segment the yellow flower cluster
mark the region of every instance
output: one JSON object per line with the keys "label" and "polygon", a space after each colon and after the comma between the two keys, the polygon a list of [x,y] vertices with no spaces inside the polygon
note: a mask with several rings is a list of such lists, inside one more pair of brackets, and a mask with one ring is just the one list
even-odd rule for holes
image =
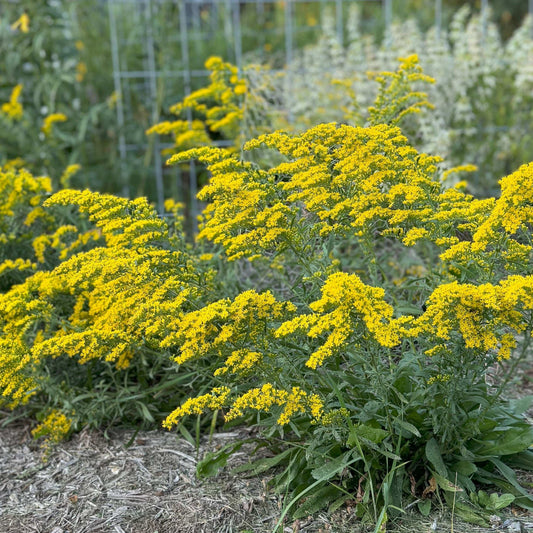
{"label": "yellow flower cluster", "polygon": [[314,420],[319,420],[323,412],[323,404],[317,394],[309,394],[297,386],[293,387],[290,391],[275,388],[269,382],[260,388],[251,389],[233,401],[231,408],[225,416],[227,421],[237,418],[243,415],[246,409],[268,412],[275,406],[281,406],[283,409],[277,420],[278,425],[284,425],[288,423],[295,414],[309,412]]}
{"label": "yellow flower cluster", "polygon": [[290,391],[276,388],[269,382],[258,388],[254,388],[231,400],[231,390],[227,387],[216,387],[209,393],[195,398],[189,399],[180,407],[172,412],[164,421],[163,426],[169,429],[178,422],[184,416],[191,414],[201,414],[208,409],[213,410],[228,406],[229,410],[224,417],[227,422],[242,416],[246,410],[251,409],[256,411],[269,412],[275,407],[283,407],[276,422],[280,425],[285,425],[294,417],[299,414],[309,413],[314,421],[319,421],[323,414],[323,403],[318,395],[307,393],[298,386],[292,387]]}
{"label": "yellow flower cluster", "polygon": [[[94,358],[113,363],[118,369],[127,367],[136,353],[145,349],[160,349],[160,341],[168,335],[190,301],[194,301],[210,287],[211,273],[197,271],[191,256],[175,248],[178,241],[171,236],[168,228],[145,199],[128,200],[86,191],[63,190],[47,200],[44,207],[76,205],[98,228],[81,234],[74,227],[62,226],[53,235],[44,235],[34,241],[37,254],[43,245],[54,247],[60,254],[62,262],[50,272],[38,272],[0,296],[0,307],[5,311],[0,319],[2,338],[0,345],[0,391],[13,401],[23,401],[42,385],[34,370],[49,358],[68,356],[82,364]],[[97,246],[87,251],[80,248],[89,237]]]}
{"label": "yellow flower cluster", "polygon": [[20,94],[23,88],[23,84],[19,84],[14,87],[10,96],[9,102],[2,104],[1,110],[9,119],[13,120],[17,120],[21,118],[23,114],[23,109],[22,105],[19,101]]}
{"label": "yellow flower cluster", "polygon": [[200,200],[212,200],[203,213],[204,220],[198,238],[212,241],[223,245],[230,261],[245,256],[249,258],[260,254],[266,249],[280,251],[290,243],[294,246],[291,228],[292,218],[290,208],[279,199],[277,183],[265,172],[256,168],[250,163],[241,161],[236,157],[224,150],[212,147],[206,147],[177,154],[170,158],[168,163],[172,164],[194,158],[198,159],[207,165],[212,175],[210,182],[198,195]]}
{"label": "yellow flower cluster", "polygon": [[15,30],[19,29],[23,33],[28,33],[29,31],[30,18],[26,12],[24,12],[15,22],[11,24],[11,29]]}
{"label": "yellow flower cluster", "polygon": [[512,349],[516,346],[515,335],[524,331],[531,319],[531,311],[533,307],[533,276],[511,276],[497,285],[489,284],[476,285],[454,282],[438,286],[428,299],[426,312],[414,321],[411,334],[422,335],[434,340],[435,346],[426,353],[433,355],[437,351],[447,350],[441,341],[454,341],[459,334],[465,347],[469,349],[474,349],[483,355],[493,350],[500,359],[509,359]]}
{"label": "yellow flower cluster", "polygon": [[51,133],[53,124],[57,122],[64,122],[67,120],[67,116],[62,113],[54,113],[45,117],[41,130],[45,135],[45,136],[49,136]]}
{"label": "yellow flower cluster", "polygon": [[9,272],[14,270],[23,271],[28,270],[32,271],[36,269],[36,264],[32,262],[28,259],[25,260],[21,258],[14,259],[16,260],[7,259],[2,263],[0,265],[0,276],[2,276],[5,272]]}
{"label": "yellow flower cluster", "polygon": [[533,243],[531,239],[531,225],[533,221],[533,162],[520,167],[517,171],[500,180],[501,194],[497,200],[491,199],[484,201],[477,202],[483,209],[484,216],[478,218],[475,223],[469,229],[472,235],[471,239],[457,243],[441,254],[441,261],[451,262],[467,265],[474,263],[479,265],[486,271],[494,270],[494,266],[490,268],[489,263],[494,265],[500,263],[505,270],[514,273],[523,273],[525,268],[530,265],[533,254]]}
{"label": "yellow flower cluster", "polygon": [[145,198],[141,197],[132,201],[110,195],[94,193],[88,190],[78,191],[67,189],[58,192],[44,203],[45,207],[55,205],[77,205],[81,213],[87,213],[90,219],[101,231],[109,247],[138,247],[148,243],[152,245],[155,241],[168,239],[168,229],[164,221],[160,219],[154,209]]}
{"label": "yellow flower cluster", "polygon": [[169,109],[172,113],[179,116],[188,110],[202,119],[188,120],[166,121],[155,125],[148,130],[146,134],[171,134],[174,138],[174,147],[164,151],[165,154],[211,144],[213,135],[220,135],[229,140],[237,142],[240,135],[241,127],[244,115],[244,103],[247,90],[246,81],[239,76],[237,67],[223,61],[218,57],[210,57],[205,64],[205,68],[210,71],[209,85],[194,92],[184,98],[182,102],[174,105]]}
{"label": "yellow flower cluster", "polygon": [[309,338],[318,338],[327,333],[327,339],[318,349],[311,354],[305,365],[314,370],[326,360],[351,343],[365,343],[373,339],[382,346],[390,348],[398,344],[403,323],[412,319],[392,321],[393,308],[384,301],[385,292],[382,288],[365,285],[357,275],[340,272],[329,276],[323,286],[321,299],[311,303],[312,314],[302,314],[291,320],[283,323],[276,331],[276,336],[283,337],[305,329]]}
{"label": "yellow flower cluster", "polygon": [[75,174],[81,169],[81,165],[77,164],[71,164],[66,167],[62,174],[60,178],[60,185],[64,188],[70,187],[69,186],[71,177]]}
{"label": "yellow flower cluster", "polygon": [[[190,312],[179,317],[174,326],[174,330],[162,341],[161,346],[165,348],[179,348],[179,354],[174,358],[179,364],[208,355],[215,355],[223,356],[227,350],[227,345],[236,346],[242,345],[259,347],[263,353],[268,349],[268,339],[269,335],[267,323],[269,319],[279,320],[297,308],[291,303],[278,302],[269,290],[260,294],[250,289],[238,295],[233,301],[226,299],[214,302],[197,311]],[[256,350],[232,350],[220,374],[229,371],[250,370],[254,360],[258,362],[262,356],[251,354]]]}
{"label": "yellow flower cluster", "polygon": [[215,387],[210,393],[194,398],[189,399],[180,407],[176,409],[167,417],[163,423],[163,427],[170,429],[173,425],[177,424],[182,417],[192,414],[201,414],[208,409],[215,410],[224,406],[231,391],[226,387]]}
{"label": "yellow flower cluster", "polygon": [[170,148],[166,148],[161,152],[164,154],[172,154],[175,152],[179,152],[200,146],[206,146],[211,144],[211,140],[205,128],[204,123],[200,120],[194,120],[190,121],[184,120],[177,120],[175,121],[164,121],[153,126],[146,131],[147,135],[159,134],[160,135],[172,135],[174,139],[174,145]]}
{"label": "yellow flower cluster", "polygon": [[381,72],[375,75],[368,73],[380,86],[374,106],[368,108],[370,125],[384,124],[397,125],[407,115],[420,112],[423,107],[430,108],[434,107],[427,99],[427,93],[420,91],[413,91],[412,86],[416,83],[435,83],[434,79],[424,74],[418,62],[418,56],[414,54],[404,58],[399,58],[400,66],[396,72]]}
{"label": "yellow flower cluster", "polygon": [[53,446],[61,441],[67,436],[71,429],[73,420],[69,417],[57,410],[52,410],[44,420],[36,427],[31,431],[34,438],[44,437],[46,441],[41,445],[47,455],[50,452]]}
{"label": "yellow flower cluster", "polygon": [[249,150],[263,146],[275,149],[288,159],[277,166],[264,170],[221,149],[206,147],[174,155],[167,163],[172,164],[194,158],[206,164],[212,176],[210,182],[200,193],[199,198],[208,202],[199,237],[223,245],[230,260],[245,256],[249,258],[290,249],[305,255],[306,244],[318,234],[323,238],[332,233],[374,238],[376,232],[402,239],[406,245],[414,244],[423,237],[437,239],[450,233],[449,228],[463,224],[485,208],[457,189],[444,189],[437,176],[438,158],[420,154],[410,146],[398,128],[382,125],[364,128],[332,123],[319,125],[297,136],[279,132],[261,136],[244,145]]}

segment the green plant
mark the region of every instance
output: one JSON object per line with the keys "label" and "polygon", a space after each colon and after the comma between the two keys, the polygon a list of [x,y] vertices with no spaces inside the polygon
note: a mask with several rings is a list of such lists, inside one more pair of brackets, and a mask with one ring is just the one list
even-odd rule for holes
{"label": "green plant", "polygon": [[[500,198],[476,199],[456,187],[445,187],[439,159],[414,150],[398,128],[383,123],[361,128],[334,123],[318,125],[297,136],[278,131],[247,142],[244,150],[263,148],[277,150],[284,160],[273,166],[261,159],[255,164],[221,149],[202,147],[174,155],[169,163],[200,159],[213,176],[199,195],[207,204],[199,237],[222,246],[229,261],[251,260],[260,279],[268,279],[269,291],[246,290],[233,298],[224,298],[184,315],[176,331],[163,341],[180,365],[204,360],[216,363],[213,390],[183,403],[164,421],[167,427],[206,410],[224,410],[226,423],[238,419],[259,425],[265,438],[281,444],[275,456],[245,467],[256,473],[273,466],[285,467],[273,480],[275,488],[289,497],[286,511],[302,517],[327,505],[332,510],[349,500],[355,501],[358,517],[381,526],[403,512],[409,501],[418,498],[425,513],[438,493],[462,517],[485,524],[487,515],[467,495],[482,486],[495,486],[514,496],[516,504],[531,509],[533,502],[508,465],[531,467],[532,428],[520,417],[526,404],[506,401],[500,396],[516,365],[529,353],[533,323],[531,212],[531,163],[502,179]],[[409,84],[420,77],[400,81],[401,92],[384,80],[373,114],[395,124],[406,112],[395,101],[409,102]],[[507,376],[496,389],[487,384],[486,373],[492,366],[500,366]],[[231,446],[201,465],[202,472],[216,469],[232,451]],[[413,112],[425,96],[415,91]],[[493,502],[496,507],[508,501],[507,497]]]}

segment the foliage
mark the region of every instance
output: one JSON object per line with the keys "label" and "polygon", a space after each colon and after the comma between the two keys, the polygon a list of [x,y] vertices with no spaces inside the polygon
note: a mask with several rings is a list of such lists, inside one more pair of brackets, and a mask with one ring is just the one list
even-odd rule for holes
{"label": "foliage", "polygon": [[[31,234],[40,227],[37,223],[25,229],[26,233],[12,238],[25,243],[32,260],[6,260],[2,265],[6,271],[9,266],[23,279],[0,296],[2,339],[0,343],[0,384],[4,398],[11,406],[24,405],[45,413],[51,408],[67,414],[74,429],[89,423],[97,426],[117,420],[153,422],[169,410],[168,401],[174,394],[173,387],[193,381],[186,373],[175,377],[159,347],[160,336],[180,318],[180,314],[212,289],[213,275],[203,266],[206,260],[193,258],[186,250],[182,235],[173,233],[181,230],[179,218],[171,229],[143,198],[133,201],[86,191],[64,190],[43,201],[34,189],[41,183],[22,170],[19,174],[5,172],[4,177],[15,181],[15,188],[24,192],[16,197],[17,218],[11,216],[6,222],[16,228],[14,222],[42,218],[50,223],[61,219],[61,213],[69,212],[76,225],[56,225],[55,233]],[[178,211],[179,207],[168,202],[168,208]],[[8,241],[3,250],[13,252]],[[30,205],[24,211],[24,198]],[[73,212],[72,206],[77,206],[79,213]],[[88,227],[84,234],[77,229]]]}
{"label": "foliage", "polygon": [[[533,81],[529,59],[533,53],[532,20],[529,16],[506,42],[502,42],[495,24],[476,14],[471,16],[467,5],[455,13],[448,28],[437,34],[434,27],[423,34],[412,19],[394,24],[385,41],[377,41],[362,32],[359,8],[354,4],[347,18],[347,45],[339,44],[335,20],[325,15],[322,23],[323,35],[317,43],[295,52],[290,64],[286,65],[282,73],[264,66],[243,69],[241,75],[246,85],[246,92],[239,102],[233,101],[231,109],[217,104],[213,111],[225,108],[224,115],[233,117],[233,135],[228,130],[223,138],[241,146],[242,140],[263,133],[260,127],[300,132],[318,123],[334,121],[360,126],[389,121],[387,116],[377,117],[372,109],[376,98],[388,98],[396,109],[409,108],[408,94],[393,94],[408,83],[413,93],[425,93],[416,105],[426,106],[431,101],[432,113],[400,114],[402,130],[417,149],[443,158],[446,169],[473,163],[477,168],[469,178],[468,189],[479,197],[498,194],[497,180],[528,161],[533,142],[531,89]],[[396,68],[398,57],[410,58],[416,53],[419,61]],[[196,127],[204,129],[194,121],[182,135],[191,136]],[[206,94],[214,89],[211,85],[195,94]],[[240,130],[236,122],[239,118],[235,105],[240,105]]]}
{"label": "foliage", "polygon": [[[52,191],[51,179],[47,177],[35,177],[26,170],[16,168],[18,163],[16,160],[0,169],[0,192],[3,202],[0,211],[0,291],[7,291],[13,285],[22,281],[37,270],[46,270],[51,268],[99,239],[99,234],[88,229],[82,220],[67,210],[53,214],[44,211],[42,204]],[[69,173],[76,171],[76,165],[69,167],[63,177],[68,179]]]}
{"label": "foliage", "polygon": [[73,33],[72,20],[68,9],[61,3],[33,1],[24,2],[23,8],[19,3],[4,4],[0,20],[0,126],[0,165],[12,160],[37,175],[44,174],[50,176],[56,190],[60,185],[60,178],[67,167],[79,163],[83,168],[75,179],[86,183],[93,180],[100,164],[102,150],[97,147],[97,140],[102,134],[100,122],[115,118],[104,97],[99,103],[88,102],[85,84],[87,69],[80,55],[84,45]]}
{"label": "foliage", "polygon": [[[288,465],[275,479],[276,487],[301,504],[298,517],[329,503],[334,507],[356,495],[357,515],[378,523],[406,507],[406,493],[425,500],[439,489],[446,494],[476,492],[475,482],[500,486],[517,497],[516,503],[530,508],[532,503],[500,458],[525,452],[533,441],[532,430],[486,381],[487,370],[515,356],[510,372],[529,348],[533,323],[532,246],[530,228],[532,163],[503,179],[500,199],[477,199],[442,183],[437,159],[414,150],[398,128],[383,124],[364,128],[332,123],[319,125],[297,136],[278,132],[247,142],[247,151],[264,145],[284,155],[284,162],[267,168],[247,162],[226,151],[208,146],[172,156],[170,163],[197,157],[207,165],[213,178],[200,194],[208,203],[199,237],[223,245],[229,261],[248,258],[261,273],[275,268],[274,291],[246,291],[185,315],[172,338],[177,363],[207,358],[218,362],[217,385],[211,392],[186,401],[167,418],[165,425],[170,426],[186,415],[225,408],[226,422],[254,411],[265,432],[292,441],[293,447],[272,464]],[[476,512],[458,494],[465,516]]]}

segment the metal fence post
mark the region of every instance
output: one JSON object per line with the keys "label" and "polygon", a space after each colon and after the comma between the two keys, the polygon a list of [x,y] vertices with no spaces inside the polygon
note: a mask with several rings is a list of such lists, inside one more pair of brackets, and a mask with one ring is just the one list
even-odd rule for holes
{"label": "metal fence post", "polygon": [[486,40],[488,28],[488,0],[481,0],[481,12],[482,34],[482,45],[484,45]]}
{"label": "metal fence post", "polygon": [[343,0],[336,0],[336,27],[337,37],[340,45],[343,46],[344,44],[343,17]]}
{"label": "metal fence post", "polygon": [[[293,31],[292,8],[292,0],[284,0],[285,12],[285,49],[286,55],[285,64],[289,66],[292,62],[293,54]],[[293,123],[293,117],[292,110],[288,108],[287,113],[287,118],[289,123]],[[290,86],[292,82],[291,77],[288,77],[288,82]]]}
{"label": "metal fence post", "polygon": [[[159,119],[156,73],[155,52],[154,47],[153,30],[152,7],[151,0],[146,0],[145,5],[146,31],[146,43],[148,63],[148,69],[150,73],[149,82],[150,95],[152,102],[152,124],[156,124]],[[162,168],[162,164],[161,149],[158,136],[155,136],[153,143],[154,159],[157,199],[158,209],[161,214],[164,212],[164,188]]]}
{"label": "metal fence post", "polygon": [[119,166],[120,175],[122,183],[122,194],[125,198],[130,196],[129,177],[126,173],[125,165],[126,157],[126,143],[124,129],[125,122],[124,113],[122,85],[120,71],[120,62],[118,40],[116,22],[113,3],[114,4],[113,0],[108,0],[108,10],[113,72],[114,89],[116,97],[116,105],[120,161]]}
{"label": "metal fence post", "polygon": [[529,0],[528,5],[528,11],[530,18],[530,26],[531,36],[533,39],[533,0]]}
{"label": "metal fence post", "polygon": [[392,0],[384,0],[384,4],[385,14],[384,12],[385,20],[385,34],[384,43],[386,48],[389,49],[391,46],[391,36],[392,14]]}
{"label": "metal fence post", "polygon": [[[188,96],[192,92],[190,61],[188,43],[188,35],[187,12],[186,0],[182,0],[179,4],[180,28],[180,38],[182,53],[183,69],[184,91],[184,96]],[[196,234],[197,228],[198,205],[196,196],[197,194],[197,175],[195,161],[189,162],[189,208],[192,232]],[[187,108],[187,119],[191,124],[192,120],[192,111]]]}
{"label": "metal fence post", "polygon": [[440,43],[441,38],[442,26],[442,0],[435,0],[435,16],[436,38],[439,43]]}
{"label": "metal fence post", "polygon": [[242,68],[242,38],[241,33],[240,10],[240,4],[239,0],[233,0],[232,5],[233,29],[234,42],[235,58],[236,65],[240,71]]}

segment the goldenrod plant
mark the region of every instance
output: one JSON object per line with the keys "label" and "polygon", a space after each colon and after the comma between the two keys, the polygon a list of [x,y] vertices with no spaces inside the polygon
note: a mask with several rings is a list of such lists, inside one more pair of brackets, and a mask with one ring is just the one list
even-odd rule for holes
{"label": "goldenrod plant", "polygon": [[[276,166],[245,161],[229,151],[210,146],[172,155],[171,165],[194,157],[205,163],[212,176],[199,197],[208,203],[198,237],[222,246],[229,261],[249,261],[273,283],[271,290],[248,290],[184,315],[177,330],[163,341],[178,363],[205,360],[216,362],[212,391],[187,400],[167,417],[164,425],[171,428],[185,416],[211,410],[223,413],[226,423],[238,419],[260,425],[267,435],[283,438],[287,447],[273,459],[257,461],[248,468],[256,473],[276,464],[287,467],[273,479],[277,489],[289,494],[297,518],[327,505],[331,510],[355,498],[358,517],[382,525],[416,499],[425,513],[431,506],[431,493],[440,492],[443,500],[454,501],[457,514],[484,525],[488,516],[475,504],[478,484],[496,486],[508,493],[504,501],[532,509],[533,501],[509,466],[532,467],[533,428],[519,416],[528,403],[504,401],[501,391],[530,349],[533,321],[532,235],[532,162],[502,180],[500,198],[476,199],[457,186],[444,185],[441,159],[418,152],[396,126],[385,124],[361,127],[331,123],[316,126],[299,135],[277,132],[248,141],[244,149],[270,148],[284,157]],[[211,471],[237,444],[207,458],[200,471]],[[490,386],[485,376],[496,365],[504,375],[498,387]],[[388,118],[393,125],[404,109],[398,105]],[[386,115],[389,104],[385,98],[375,116]]]}
{"label": "goldenrod plant", "polygon": [[[198,305],[200,299],[209,289],[213,276],[201,260],[197,260],[186,251],[183,239],[175,235],[144,198],[131,201],[107,195],[66,189],[46,200],[42,209],[53,213],[77,206],[80,218],[85,214],[95,225],[63,250],[56,268],[36,272],[1,296],[2,317],[0,326],[2,331],[0,366],[0,383],[4,397],[12,406],[27,404],[33,397],[37,406],[41,401],[69,416],[75,428],[90,422],[97,425],[119,418],[141,419],[153,423],[162,404],[166,401],[174,380],[162,384],[166,359],[160,343],[180,320],[182,307],[187,310]],[[60,233],[75,231],[76,227],[61,226],[51,238]],[[86,237],[93,238],[92,247],[79,250]],[[128,371],[123,378],[113,375],[121,370]]]}

